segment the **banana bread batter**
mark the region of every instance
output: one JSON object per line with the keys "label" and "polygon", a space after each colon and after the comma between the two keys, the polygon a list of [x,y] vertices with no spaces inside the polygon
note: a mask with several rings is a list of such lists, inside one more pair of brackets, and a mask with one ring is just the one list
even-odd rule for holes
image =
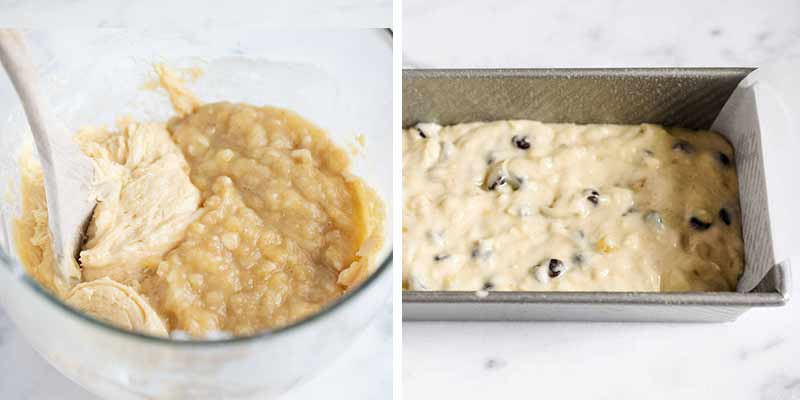
{"label": "banana bread batter", "polygon": [[178,115],[166,125],[123,121],[115,131],[98,128],[83,129],[76,137],[83,152],[93,160],[96,206],[79,259],[83,282],[72,288],[62,287],[54,277],[41,170],[31,158],[23,159],[23,212],[16,224],[18,253],[32,276],[75,308],[124,328],[162,336],[178,329],[198,338],[221,332],[245,335],[290,324],[315,312],[369,275],[383,240],[383,207],[376,194],[359,179],[350,174],[347,153],[330,141],[325,132],[288,110],[231,103],[202,104],[188,91],[177,73],[158,65],[159,82],[167,91]]}
{"label": "banana bread batter", "polygon": [[636,126],[548,124],[532,121],[501,121],[441,127],[435,124],[420,124],[404,131],[403,146],[403,260],[404,288],[415,290],[625,291],[734,291],[744,263],[736,171],[733,164],[733,149],[721,135],[706,131],[691,131],[646,124]]}

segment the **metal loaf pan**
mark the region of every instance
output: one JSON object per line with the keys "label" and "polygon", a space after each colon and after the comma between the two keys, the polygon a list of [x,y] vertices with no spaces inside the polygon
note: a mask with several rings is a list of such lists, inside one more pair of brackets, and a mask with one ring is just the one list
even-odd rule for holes
{"label": "metal loaf pan", "polygon": [[[655,69],[527,69],[475,70],[403,70],[403,127],[422,122],[435,122],[446,125],[465,122],[510,119],[528,119],[552,122],[637,124],[646,122],[697,129],[708,129],[739,82],[751,72],[751,68],[659,68]],[[735,156],[739,173],[746,263],[765,263],[773,268],[752,292],[656,293],[632,292],[490,292],[483,298],[474,292],[440,291],[403,291],[403,316],[405,320],[524,320],[716,322],[733,320],[752,307],[781,306],[788,302],[789,262],[774,263],[766,198],[766,185],[759,140],[750,140],[757,148],[748,149],[747,173],[743,174],[739,151]]]}

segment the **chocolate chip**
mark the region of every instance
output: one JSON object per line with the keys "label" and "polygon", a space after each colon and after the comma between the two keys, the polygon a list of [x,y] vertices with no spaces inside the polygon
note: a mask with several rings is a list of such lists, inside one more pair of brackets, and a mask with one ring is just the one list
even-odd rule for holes
{"label": "chocolate chip", "polygon": [[711,227],[712,224],[710,222],[708,223],[701,220],[696,217],[691,217],[689,221],[690,226],[694,229],[700,231],[702,231],[706,230]]}
{"label": "chocolate chip", "polygon": [[685,153],[690,154],[694,152],[695,150],[694,146],[688,142],[684,140],[678,140],[673,144],[672,149],[675,150],[679,150]]}
{"label": "chocolate chip", "polygon": [[563,262],[557,259],[550,259],[548,265],[548,273],[551,278],[559,277],[563,272],[567,269]]}
{"label": "chocolate chip", "polygon": [[595,190],[590,190],[588,193],[587,200],[593,204],[596,207],[599,203],[599,194],[600,193]]}
{"label": "chocolate chip", "polygon": [[717,155],[717,158],[720,162],[722,164],[725,166],[729,166],[731,165],[731,161],[729,157],[725,154],[721,152],[720,151]]}
{"label": "chocolate chip", "polygon": [[438,254],[434,256],[434,261],[439,262],[447,259],[451,256],[447,254]]}
{"label": "chocolate chip", "polygon": [[520,136],[516,135],[512,137],[512,141],[513,145],[520,149],[526,150],[530,148],[531,146],[530,142],[528,142],[528,140],[527,136]]}
{"label": "chocolate chip", "polygon": [[496,164],[489,167],[487,173],[484,184],[484,188],[490,191],[495,190],[504,185],[508,184],[512,190],[518,190],[523,183],[524,179],[523,177],[519,177],[509,172],[506,168],[504,163]]}
{"label": "chocolate chip", "polygon": [[505,176],[503,175],[498,175],[495,180],[492,181],[488,186],[488,190],[494,190],[501,186],[505,184],[507,180]]}
{"label": "chocolate chip", "polygon": [[423,138],[427,138],[427,137],[423,130],[417,127],[414,127],[414,129],[418,132],[419,136]]}
{"label": "chocolate chip", "polygon": [[474,259],[480,259],[485,260],[489,258],[492,254],[492,250],[491,246],[488,242],[479,240],[474,243],[471,253],[471,257]]}
{"label": "chocolate chip", "polygon": [[486,281],[483,285],[482,290],[491,290],[494,288],[494,284],[490,281]]}
{"label": "chocolate chip", "polygon": [[732,222],[730,213],[724,208],[721,208],[719,212],[719,216],[722,221],[727,225],[731,225]]}

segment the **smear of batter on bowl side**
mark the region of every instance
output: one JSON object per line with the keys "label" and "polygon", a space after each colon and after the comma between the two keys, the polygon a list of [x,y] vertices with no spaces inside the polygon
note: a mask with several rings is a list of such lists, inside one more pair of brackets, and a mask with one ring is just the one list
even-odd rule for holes
{"label": "smear of batter on bowl side", "polygon": [[403,262],[404,288],[415,290],[596,291],[727,291],[735,288],[744,266],[737,178],[730,144],[720,134],[651,125],[598,125],[546,124],[534,121],[495,121],[443,126],[425,123],[405,130],[403,138]]}
{"label": "smear of batter on bowl side", "polygon": [[370,275],[383,240],[383,205],[375,193],[360,179],[350,174],[348,155],[328,138],[326,133],[293,112],[277,108],[228,103],[202,104],[183,84],[180,74],[160,65],[155,70],[178,115],[165,124],[122,121],[116,129],[86,128],[75,135],[83,151],[94,163],[93,189],[97,203],[79,259],[83,282],[70,289],[55,279],[41,169],[30,155],[21,158],[23,195],[22,214],[15,224],[15,242],[20,257],[32,277],[74,307],[123,328],[163,336],[172,331],[184,331],[197,338],[221,331],[239,335],[285,326],[316,312]]}

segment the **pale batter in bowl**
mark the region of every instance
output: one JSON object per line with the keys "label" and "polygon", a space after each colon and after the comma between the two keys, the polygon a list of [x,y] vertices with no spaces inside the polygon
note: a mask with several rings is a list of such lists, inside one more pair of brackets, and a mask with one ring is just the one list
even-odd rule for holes
{"label": "pale batter in bowl", "polygon": [[434,124],[420,124],[403,132],[403,260],[404,288],[416,290],[622,291],[733,291],[744,267],[737,178],[730,144],[720,134],[649,125],[599,125],[545,124],[533,121],[500,121],[470,123],[444,127]]}
{"label": "pale batter in bowl", "polygon": [[314,313],[368,277],[383,240],[383,205],[374,192],[350,172],[347,154],[330,140],[324,132],[290,110],[228,103],[202,104],[185,88],[176,72],[157,66],[161,86],[167,90],[178,115],[165,125],[122,120],[117,129],[89,128],[76,134],[83,152],[93,160],[96,206],[79,259],[83,283],[67,289],[54,278],[41,170],[33,159],[23,157],[23,214],[16,224],[15,240],[22,262],[35,279],[76,308],[124,328],[162,336],[175,331],[184,331],[197,338],[217,333],[243,335],[287,325]]}

